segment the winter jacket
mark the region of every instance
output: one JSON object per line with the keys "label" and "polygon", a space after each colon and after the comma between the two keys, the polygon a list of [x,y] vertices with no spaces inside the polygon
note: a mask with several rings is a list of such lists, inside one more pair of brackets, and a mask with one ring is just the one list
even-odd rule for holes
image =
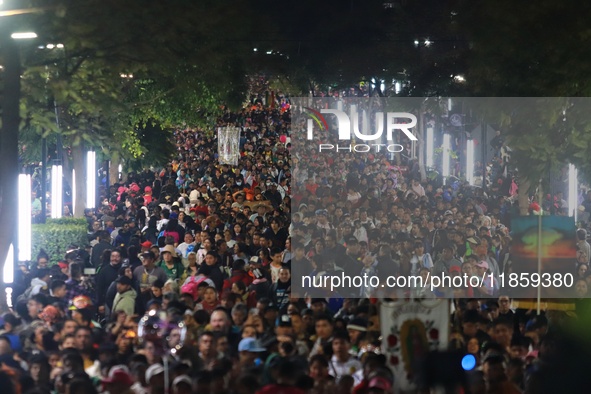
{"label": "winter jacket", "polygon": [[113,302],[112,315],[113,317],[119,311],[123,311],[129,316],[133,315],[135,311],[135,305],[137,293],[132,287],[129,290],[123,293],[117,293]]}

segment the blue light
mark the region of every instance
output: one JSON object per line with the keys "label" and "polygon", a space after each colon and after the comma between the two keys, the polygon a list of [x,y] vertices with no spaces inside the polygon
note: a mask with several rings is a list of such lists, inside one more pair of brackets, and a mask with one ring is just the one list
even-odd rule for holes
{"label": "blue light", "polygon": [[468,354],[463,357],[461,362],[462,366],[462,367],[465,371],[469,371],[475,368],[476,364],[476,360],[475,356],[471,354]]}

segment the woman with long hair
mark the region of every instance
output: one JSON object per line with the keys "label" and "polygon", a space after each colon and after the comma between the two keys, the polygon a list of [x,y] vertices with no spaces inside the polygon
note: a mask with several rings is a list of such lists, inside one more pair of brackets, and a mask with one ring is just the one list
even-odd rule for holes
{"label": "woman with long hair", "polygon": [[263,231],[265,227],[265,222],[263,217],[259,216],[258,216],[254,218],[253,223],[253,224],[257,231],[263,232]]}
{"label": "woman with long hair", "polygon": [[234,253],[233,257],[234,261],[241,259],[245,261],[249,261],[250,260],[250,256],[248,253],[248,247],[245,243],[241,242],[239,242],[235,244],[233,249]]}
{"label": "woman with long hair", "polygon": [[147,241],[149,241],[153,244],[156,244],[159,232],[157,226],[158,218],[154,215],[153,215],[149,218],[147,226],[145,226],[142,230],[142,238]]}

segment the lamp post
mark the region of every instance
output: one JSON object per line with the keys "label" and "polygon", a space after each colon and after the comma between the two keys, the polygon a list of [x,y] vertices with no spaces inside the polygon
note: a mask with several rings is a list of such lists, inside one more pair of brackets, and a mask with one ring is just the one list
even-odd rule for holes
{"label": "lamp post", "polygon": [[87,154],[86,179],[87,183],[86,190],[87,193],[86,198],[86,208],[91,209],[96,208],[96,179],[97,175],[96,170],[96,152],[92,151],[88,151]]}
{"label": "lamp post", "polygon": [[[4,268],[13,272],[15,259],[19,253],[14,253],[17,244],[17,234],[9,224],[17,222],[18,190],[18,133],[20,120],[19,111],[20,85],[20,73],[21,69],[18,49],[16,43],[11,37],[11,24],[8,20],[0,25],[0,47],[3,52],[4,63],[3,78],[4,82],[3,93],[0,97],[0,106],[2,110],[2,126],[0,134],[0,186],[2,203],[0,210],[0,223],[4,223],[0,228],[0,261],[6,261]],[[10,272],[5,272],[4,281],[13,280],[9,276]],[[7,258],[12,248],[14,257],[8,262]]]}
{"label": "lamp post", "polygon": [[568,171],[568,215],[574,217],[575,223],[577,219],[578,203],[578,173],[577,169],[573,164],[569,164]]}
{"label": "lamp post", "polygon": [[31,261],[31,212],[32,208],[31,197],[31,176],[27,174],[20,174],[18,178],[19,189],[18,192],[18,220],[17,224],[18,234],[18,261]]}
{"label": "lamp post", "polygon": [[434,164],[434,129],[432,125],[428,125],[426,129],[426,165],[428,168],[432,168]]}
{"label": "lamp post", "polygon": [[470,137],[466,142],[466,180],[470,186],[474,186],[474,140]]}
{"label": "lamp post", "polygon": [[450,175],[450,162],[451,156],[450,158],[451,144],[451,138],[450,134],[446,133],[443,137],[442,162],[442,175],[444,179],[444,184],[446,184],[447,179]]}
{"label": "lamp post", "polygon": [[62,216],[63,205],[62,201],[63,189],[63,169],[61,164],[57,161],[52,165],[51,184],[51,218],[61,218]]}

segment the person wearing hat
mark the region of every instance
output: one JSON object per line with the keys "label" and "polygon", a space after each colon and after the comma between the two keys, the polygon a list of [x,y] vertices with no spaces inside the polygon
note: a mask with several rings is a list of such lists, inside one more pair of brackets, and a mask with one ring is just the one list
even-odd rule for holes
{"label": "person wearing hat", "polygon": [[149,251],[153,244],[150,241],[146,240],[140,244],[141,248],[141,252],[143,253],[144,252]]}
{"label": "person wearing hat", "polygon": [[252,208],[255,212],[249,218],[250,221],[254,221],[254,220],[257,216],[261,216],[262,218],[266,220],[267,219],[266,214],[267,216],[267,208],[268,206],[262,202],[259,202],[255,204]]}
{"label": "person wearing hat", "polygon": [[259,341],[254,338],[245,338],[240,341],[238,345],[239,359],[239,364],[242,369],[246,369],[255,366],[255,359],[267,350],[261,345]]}
{"label": "person wearing hat", "polygon": [[474,290],[485,296],[490,296],[494,295],[497,290],[497,282],[495,277],[490,275],[491,273],[487,261],[481,260],[474,266],[476,273],[479,278],[484,278],[483,282],[481,287]]}
{"label": "person wearing hat", "polygon": [[135,307],[137,295],[136,291],[132,287],[133,283],[131,279],[126,275],[122,275],[117,278],[116,282],[117,293],[114,298],[111,316],[116,316],[119,311],[123,311],[129,316],[133,315],[135,311]]}
{"label": "person wearing hat", "polygon": [[109,372],[107,377],[102,380],[104,390],[109,392],[109,394],[131,394],[135,393],[130,388],[134,383],[133,379],[126,366],[122,365],[118,365],[111,368]]}
{"label": "person wearing hat", "polygon": [[150,389],[150,393],[165,393],[165,378],[164,380],[165,369],[161,363],[151,364],[146,370],[145,375],[145,379],[146,383]]}
{"label": "person wearing hat", "polygon": [[193,391],[193,383],[191,379],[188,375],[180,375],[175,378],[172,383],[173,394],[191,394]]}
{"label": "person wearing hat", "polygon": [[181,279],[184,273],[184,267],[182,263],[178,259],[178,255],[175,249],[172,245],[166,245],[161,252],[162,260],[158,265],[165,273],[168,279],[176,280]]}
{"label": "person wearing hat", "polygon": [[354,356],[358,355],[361,347],[361,343],[365,338],[368,323],[366,319],[360,318],[354,318],[347,324],[346,328],[350,339],[351,347],[351,352]]}

